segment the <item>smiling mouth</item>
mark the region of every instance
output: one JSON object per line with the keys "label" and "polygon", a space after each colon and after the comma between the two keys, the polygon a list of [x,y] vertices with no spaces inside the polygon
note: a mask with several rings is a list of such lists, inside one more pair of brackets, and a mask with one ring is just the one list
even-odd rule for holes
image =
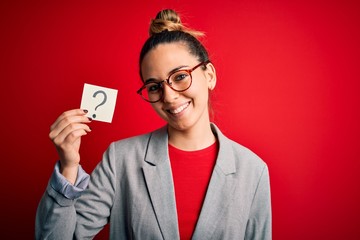
{"label": "smiling mouth", "polygon": [[188,102],[175,109],[171,109],[165,110],[168,112],[172,114],[178,114],[185,110],[190,104],[190,102]]}

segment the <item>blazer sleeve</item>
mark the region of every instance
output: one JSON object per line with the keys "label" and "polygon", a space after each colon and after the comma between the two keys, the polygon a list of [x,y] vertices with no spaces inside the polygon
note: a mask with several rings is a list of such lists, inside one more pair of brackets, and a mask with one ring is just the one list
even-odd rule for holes
{"label": "blazer sleeve", "polygon": [[71,199],[54,189],[49,182],[46,190],[39,204],[36,215],[35,232],[35,239],[92,239],[106,224],[110,215],[110,211],[113,201],[115,190],[114,184],[115,174],[112,159],[113,152],[111,147],[104,153],[103,160],[100,162],[91,175],[88,187],[84,190],[78,198]]}
{"label": "blazer sleeve", "polygon": [[266,165],[263,169],[252,203],[250,211],[250,215],[248,221],[245,234],[245,240],[268,240],[272,239],[272,222],[271,201],[270,190],[269,171]]}

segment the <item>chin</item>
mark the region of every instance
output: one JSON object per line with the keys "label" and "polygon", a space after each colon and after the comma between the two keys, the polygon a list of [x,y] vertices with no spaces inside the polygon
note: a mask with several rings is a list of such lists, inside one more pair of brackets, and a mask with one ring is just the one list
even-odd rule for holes
{"label": "chin", "polygon": [[171,121],[167,121],[170,128],[174,129],[178,131],[185,131],[190,129],[194,124],[193,124],[189,121],[180,121],[176,122],[169,120]]}

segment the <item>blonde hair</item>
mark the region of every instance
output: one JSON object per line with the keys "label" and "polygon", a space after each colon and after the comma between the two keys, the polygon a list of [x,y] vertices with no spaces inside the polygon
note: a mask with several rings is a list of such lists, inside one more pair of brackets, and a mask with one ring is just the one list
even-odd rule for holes
{"label": "blonde hair", "polygon": [[[181,21],[179,15],[175,11],[170,9],[166,9],[159,12],[156,16],[151,22],[149,30],[150,37],[146,41],[143,46],[140,53],[139,65],[141,69],[141,64],[146,54],[160,44],[167,43],[181,42],[185,44],[188,48],[190,53],[197,58],[199,62],[204,62],[209,61],[209,59],[207,51],[197,37],[205,35],[202,32],[196,31],[184,26]],[[142,77],[141,70],[140,75]]]}
{"label": "blonde hair", "polygon": [[152,19],[151,22],[149,30],[149,35],[152,36],[167,30],[168,31],[181,31],[189,34],[197,38],[204,36],[204,33],[199,31],[194,30],[187,27],[182,23],[180,17],[178,13],[171,9],[166,9],[161,11],[156,15],[155,19]]}
{"label": "blonde hair", "polygon": [[[152,19],[149,30],[150,37],[146,41],[143,46],[140,53],[139,64],[139,71],[141,79],[144,80],[142,76],[141,67],[142,62],[146,54],[160,44],[181,42],[185,44],[188,48],[190,53],[197,58],[199,62],[205,62],[210,61],[207,50],[199,40],[199,37],[205,36],[203,32],[197,31],[184,26],[182,22],[178,13],[170,9],[166,9],[161,11],[156,15],[155,19]],[[209,114],[212,119],[214,115],[211,105],[210,97],[209,100]],[[202,68],[206,70],[206,65]]]}

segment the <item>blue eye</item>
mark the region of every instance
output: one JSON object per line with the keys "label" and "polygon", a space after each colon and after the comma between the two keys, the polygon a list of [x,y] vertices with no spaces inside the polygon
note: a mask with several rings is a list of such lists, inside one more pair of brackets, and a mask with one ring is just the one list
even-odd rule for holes
{"label": "blue eye", "polygon": [[161,87],[161,84],[159,83],[155,83],[154,82],[146,84],[146,88],[149,93],[155,93],[159,91]]}
{"label": "blue eye", "polygon": [[188,72],[184,71],[180,71],[175,73],[174,74],[172,77],[172,81],[182,81],[188,79],[190,76]]}

